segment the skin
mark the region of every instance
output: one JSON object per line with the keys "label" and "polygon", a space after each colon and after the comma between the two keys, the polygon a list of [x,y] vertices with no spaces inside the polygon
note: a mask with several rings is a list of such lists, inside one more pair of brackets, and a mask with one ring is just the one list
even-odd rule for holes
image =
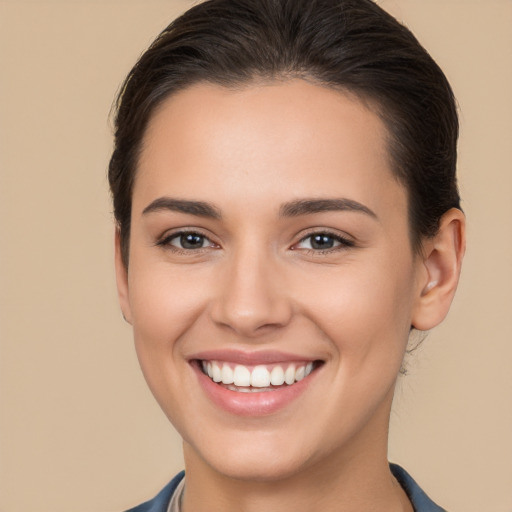
{"label": "skin", "polygon": [[[183,438],[187,478],[184,506],[185,512],[244,510],[413,511],[409,501],[389,471],[387,460],[388,423],[395,384],[411,328],[431,329],[445,317],[455,292],[464,248],[464,218],[459,210],[449,210],[442,219],[437,237],[424,241],[422,254],[413,253],[409,237],[406,191],[393,175],[386,145],[386,129],[376,114],[354,97],[300,80],[264,84],[251,84],[235,90],[209,84],[195,85],[167,99],[151,119],[144,140],[133,195],[129,269],[122,264],[118,236],[116,263],[121,308],[127,320],[133,325],[136,349],[145,378],[160,405]],[[302,394],[274,413],[246,417],[219,409],[203,391],[189,358],[202,350],[233,349],[250,354],[273,349],[322,362]],[[369,211],[347,209],[283,215],[283,205],[300,199],[342,199],[358,203]],[[163,208],[144,209],[161,198],[208,202],[214,208],[217,218]],[[198,249],[181,249],[179,233],[183,228],[204,236]],[[333,246],[329,251],[312,248],[310,234],[328,233]]]}

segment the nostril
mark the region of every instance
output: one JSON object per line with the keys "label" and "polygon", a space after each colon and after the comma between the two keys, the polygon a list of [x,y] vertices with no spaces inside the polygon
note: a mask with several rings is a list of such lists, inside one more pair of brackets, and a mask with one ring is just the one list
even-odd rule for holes
{"label": "nostril", "polygon": [[268,334],[289,324],[292,317],[292,313],[291,308],[285,308],[270,304],[266,307],[252,308],[241,309],[240,305],[232,307],[226,306],[213,309],[212,314],[212,319],[217,325],[235,332],[236,333],[247,338],[253,338]]}
{"label": "nostril", "polygon": [[211,318],[216,324],[249,338],[262,335],[272,330],[287,325],[292,317],[292,309],[286,286],[281,286],[280,277],[268,261],[269,254],[255,256],[253,251],[249,255],[246,250],[244,255],[238,254],[237,261],[233,263],[228,274],[218,278],[222,279],[217,290],[218,294],[210,304]]}

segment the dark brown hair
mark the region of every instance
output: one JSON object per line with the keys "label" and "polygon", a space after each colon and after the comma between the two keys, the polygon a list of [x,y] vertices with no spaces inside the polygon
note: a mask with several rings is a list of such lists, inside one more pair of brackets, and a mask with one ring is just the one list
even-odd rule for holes
{"label": "dark brown hair", "polygon": [[174,93],[198,82],[210,82],[228,87],[239,86],[255,80],[280,80],[299,77],[352,93],[375,106],[389,130],[389,149],[396,178],[408,189],[411,240],[417,250],[423,237],[433,236],[437,231],[440,217],[451,207],[460,207],[455,173],[457,152],[458,120],[454,96],[445,75],[408,29],[370,0],[209,0],[195,6],[174,21],[161,33],[128,74],[116,100],[115,143],[109,167],[109,182],[113,198],[114,214],[120,231],[123,259],[127,265],[133,187],[142,140],[150,118],[159,104]]}

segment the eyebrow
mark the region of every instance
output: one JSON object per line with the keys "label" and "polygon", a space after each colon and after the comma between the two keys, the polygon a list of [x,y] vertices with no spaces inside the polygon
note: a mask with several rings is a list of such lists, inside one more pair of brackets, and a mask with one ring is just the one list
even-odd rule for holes
{"label": "eyebrow", "polygon": [[196,216],[217,219],[221,219],[221,213],[215,206],[207,202],[199,201],[185,200],[168,197],[160,197],[145,207],[142,213],[144,215],[155,212],[164,211],[175,211]]}
{"label": "eyebrow", "polygon": [[290,202],[283,204],[280,209],[280,216],[285,217],[293,217],[310,214],[332,211],[351,211],[365,214],[373,218],[377,219],[377,215],[370,209],[364,205],[354,200],[343,198],[334,198],[332,199],[303,199]]}
{"label": "eyebrow", "polygon": [[[373,218],[377,219],[377,215],[370,209],[364,205],[354,200],[343,198],[335,198],[331,199],[302,199],[284,203],[280,208],[279,215],[282,217],[294,217],[311,214],[332,211],[349,211],[363,213]],[[196,216],[214,219],[221,219],[222,217],[220,210],[210,203],[202,201],[186,200],[168,197],[161,197],[151,202],[142,212],[143,215],[155,212],[164,211],[175,211]]]}

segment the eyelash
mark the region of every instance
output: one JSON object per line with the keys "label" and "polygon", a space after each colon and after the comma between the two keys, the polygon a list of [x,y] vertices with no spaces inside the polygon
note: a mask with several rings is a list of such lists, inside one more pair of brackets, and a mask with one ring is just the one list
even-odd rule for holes
{"label": "eyelash", "polygon": [[[353,241],[338,234],[325,230],[313,231],[300,239],[300,241],[292,246],[291,250],[301,250],[307,254],[322,255],[344,250],[356,246]],[[197,230],[183,230],[164,237],[155,244],[158,246],[167,248],[175,252],[181,254],[190,254],[193,252],[197,253],[206,249],[220,247],[215,243],[209,237]],[[191,248],[178,247],[172,244],[172,241],[188,235],[193,235],[202,238],[203,244],[207,241],[211,244],[205,247]],[[311,240],[314,236],[321,237],[331,238],[338,245],[325,249],[301,248],[296,247],[308,240]]]}
{"label": "eyelash", "polygon": [[308,254],[315,255],[326,255],[338,251],[342,251],[355,246],[355,243],[351,240],[336,233],[331,232],[327,230],[321,230],[317,231],[313,231],[302,237],[300,241],[291,248],[294,249],[300,244],[308,240],[312,240],[313,237],[317,236],[326,237],[334,240],[335,243],[339,243],[333,247],[325,249],[318,249],[310,248],[298,249],[303,251]]}

